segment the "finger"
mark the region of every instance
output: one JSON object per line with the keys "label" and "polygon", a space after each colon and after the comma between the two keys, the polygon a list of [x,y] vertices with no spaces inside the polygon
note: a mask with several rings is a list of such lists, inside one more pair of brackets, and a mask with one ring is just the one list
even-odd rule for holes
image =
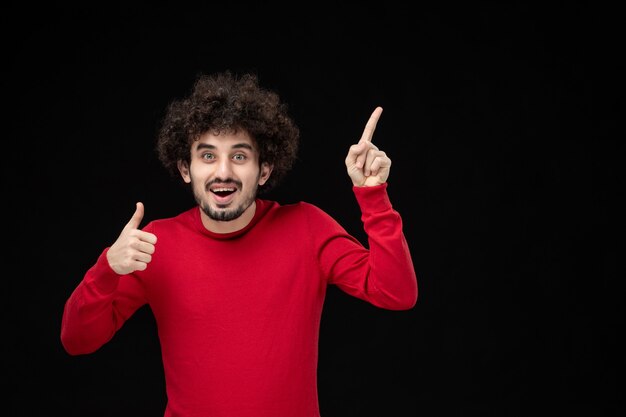
{"label": "finger", "polygon": [[139,262],[146,263],[150,263],[152,259],[152,257],[150,254],[142,253],[137,253],[134,257],[134,261]]}
{"label": "finger", "polygon": [[371,142],[377,123],[383,110],[381,106],[377,106],[371,115],[366,125],[361,138],[360,141]]}
{"label": "finger", "polygon": [[143,219],[144,213],[144,208],[143,203],[137,201],[136,205],[136,209],[133,215],[130,220],[124,228],[138,229],[142,219]]}
{"label": "finger", "polygon": [[361,168],[368,166],[370,162],[368,162],[368,158],[372,158],[368,155],[373,151],[379,150],[376,146],[370,142],[361,142],[356,146],[359,146],[359,152],[356,158],[356,167]]}
{"label": "finger", "polygon": [[134,247],[136,250],[142,253],[149,254],[153,254],[155,251],[155,247],[154,243],[152,243],[146,240],[146,239],[150,239],[154,238],[156,241],[156,236],[146,233],[147,237],[142,237],[141,236],[142,240],[138,241]]}
{"label": "finger", "polygon": [[390,159],[386,156],[384,152],[380,154],[374,159],[369,167],[370,171],[370,175],[378,175],[379,171],[383,168],[388,167],[392,164],[391,163]]}
{"label": "finger", "polygon": [[369,144],[371,147],[366,154],[365,160],[364,163],[364,175],[367,176],[371,175],[372,169],[371,171],[371,166],[376,157],[381,153],[373,144]]}
{"label": "finger", "polygon": [[[369,148],[366,146],[361,146],[361,148],[358,153],[356,157],[355,165],[360,169],[364,167],[366,165],[366,161]],[[366,145],[366,143],[362,143],[361,145]]]}
{"label": "finger", "polygon": [[137,261],[132,263],[132,270],[137,271],[143,271],[147,269],[148,262],[145,262]]}
{"label": "finger", "polygon": [[146,242],[146,243],[151,245],[155,245],[157,241],[157,238],[155,234],[147,232],[141,230],[137,230],[137,238],[142,242]]}
{"label": "finger", "polygon": [[352,145],[351,146],[345,160],[347,166],[354,165],[361,169],[365,160],[365,155],[368,148],[365,143],[361,142],[360,143]]}

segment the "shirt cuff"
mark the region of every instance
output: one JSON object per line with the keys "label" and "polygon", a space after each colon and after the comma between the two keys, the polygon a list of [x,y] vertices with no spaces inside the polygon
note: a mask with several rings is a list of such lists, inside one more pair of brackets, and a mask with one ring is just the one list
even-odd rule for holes
{"label": "shirt cuff", "polygon": [[113,293],[118,287],[120,275],[115,272],[109,265],[106,255],[108,251],[108,248],[102,252],[97,261],[92,267],[89,274],[91,275],[93,284],[103,293],[108,294]]}
{"label": "shirt cuff", "polygon": [[365,187],[353,186],[353,191],[356,197],[358,203],[361,209],[362,213],[375,213],[385,211],[391,209],[392,207],[387,191],[388,182],[374,186]]}

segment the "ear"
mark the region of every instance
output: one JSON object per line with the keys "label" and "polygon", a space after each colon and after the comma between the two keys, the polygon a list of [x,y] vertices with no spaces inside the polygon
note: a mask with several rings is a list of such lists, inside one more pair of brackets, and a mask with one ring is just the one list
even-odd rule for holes
{"label": "ear", "polygon": [[186,161],[180,160],[177,163],[177,165],[178,169],[185,183],[190,183],[191,181],[189,166],[189,165]]}
{"label": "ear", "polygon": [[259,178],[258,185],[262,186],[266,183],[270,176],[274,166],[267,163],[262,163]]}

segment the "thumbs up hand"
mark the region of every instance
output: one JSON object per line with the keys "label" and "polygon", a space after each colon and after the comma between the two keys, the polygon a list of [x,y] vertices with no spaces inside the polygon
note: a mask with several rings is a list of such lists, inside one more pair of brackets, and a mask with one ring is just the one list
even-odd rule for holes
{"label": "thumbs up hand", "polygon": [[142,271],[146,269],[148,264],[152,259],[157,239],[156,235],[138,229],[145,213],[143,203],[139,202],[136,205],[136,210],[130,220],[125,226],[117,239],[109,249],[106,256],[110,266],[117,274],[124,275],[138,270]]}

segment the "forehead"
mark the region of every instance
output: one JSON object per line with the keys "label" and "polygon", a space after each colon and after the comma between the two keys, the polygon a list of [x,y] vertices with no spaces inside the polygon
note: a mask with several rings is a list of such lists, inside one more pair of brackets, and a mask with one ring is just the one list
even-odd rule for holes
{"label": "forehead", "polygon": [[210,132],[206,132],[198,137],[198,139],[192,143],[192,151],[209,147],[213,149],[231,149],[235,148],[248,149],[255,151],[257,150],[256,143],[246,131],[239,129],[238,131],[232,132],[221,132],[217,134]]}

